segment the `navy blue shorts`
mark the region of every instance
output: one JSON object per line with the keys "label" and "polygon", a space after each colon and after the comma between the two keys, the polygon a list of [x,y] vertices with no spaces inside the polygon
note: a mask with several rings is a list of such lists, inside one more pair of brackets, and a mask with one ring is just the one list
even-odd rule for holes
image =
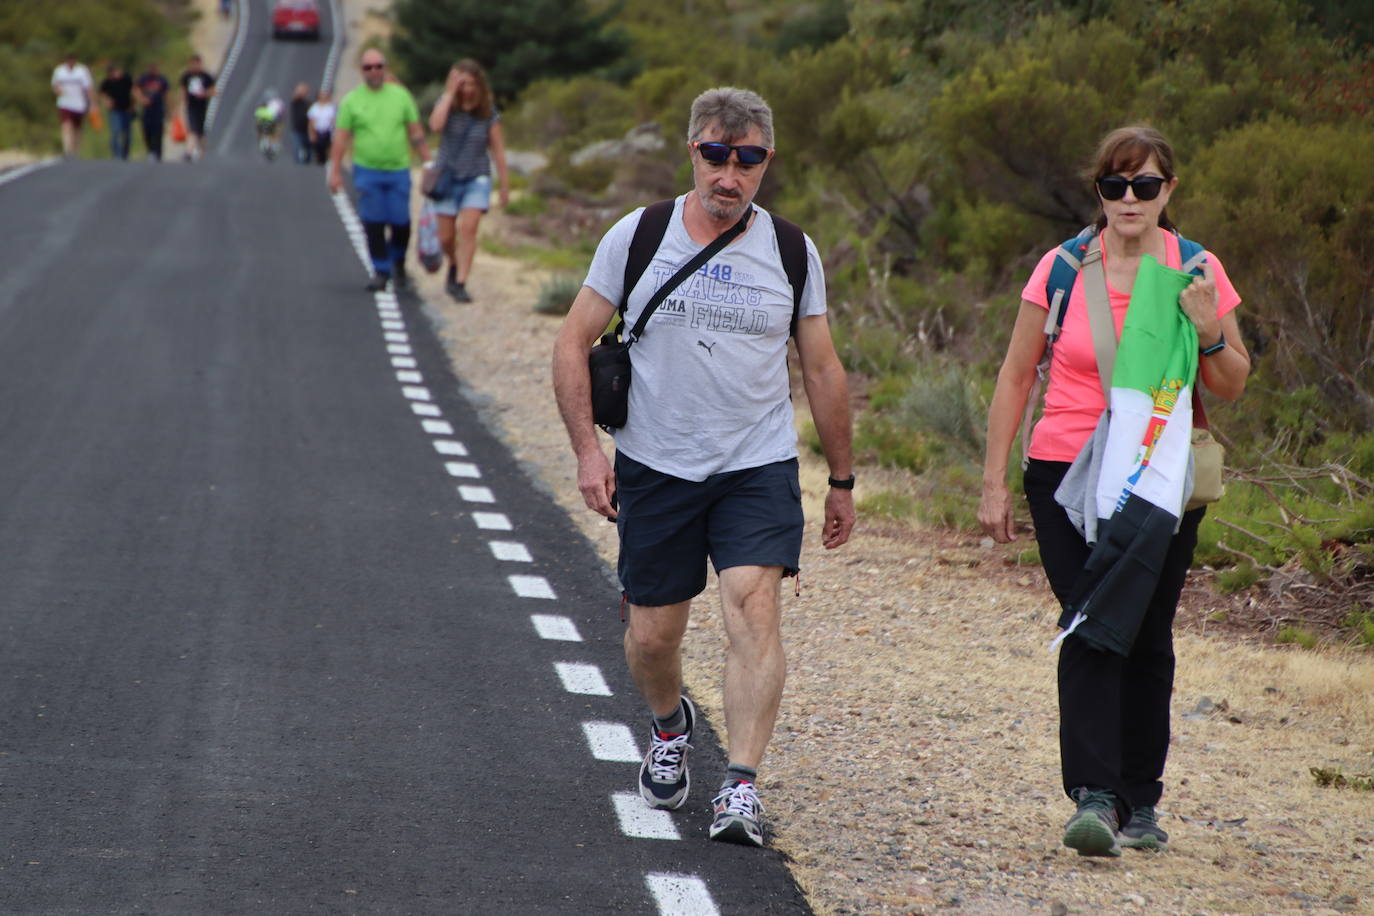
{"label": "navy blue shorts", "polygon": [[797,459],[713,475],[700,483],[666,475],[617,452],[615,461],[620,547],[618,574],[628,602],[645,608],[689,601],[704,590],[707,581],[706,560],[710,559],[716,571],[735,566],[780,566],[788,576],[797,573],[804,526]]}

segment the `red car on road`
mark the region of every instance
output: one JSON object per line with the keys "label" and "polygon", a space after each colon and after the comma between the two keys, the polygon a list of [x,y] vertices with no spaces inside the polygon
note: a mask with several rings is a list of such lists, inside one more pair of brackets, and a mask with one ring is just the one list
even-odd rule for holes
{"label": "red car on road", "polygon": [[300,37],[315,40],[319,39],[320,17],[317,0],[276,0],[272,13],[272,26],[274,38]]}

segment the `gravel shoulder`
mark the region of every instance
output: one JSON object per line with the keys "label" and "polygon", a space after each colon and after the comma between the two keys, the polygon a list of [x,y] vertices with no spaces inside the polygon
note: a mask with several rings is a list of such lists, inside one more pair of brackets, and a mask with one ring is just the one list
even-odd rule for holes
{"label": "gravel shoulder", "polygon": [[[821,550],[817,525],[826,477],[823,463],[803,455],[802,480],[809,518],[800,597],[786,589],[784,618],[789,676],[777,733],[760,776],[769,829],[817,911],[822,914],[1163,912],[1168,913],[1374,913],[1374,792],[1318,787],[1308,769],[1321,766],[1349,775],[1374,773],[1374,659],[1354,652],[1296,652],[1205,632],[1207,589],[1189,589],[1178,644],[1175,730],[1162,813],[1173,847],[1167,854],[1132,852],[1118,861],[1083,860],[1059,845],[1060,827],[1072,809],[1058,788],[1054,658],[1047,650],[1058,611],[1038,567],[1016,567],[1013,551],[986,547],[977,536],[860,521],[853,541],[837,551]],[[445,296],[437,277],[421,277],[419,287],[463,385],[532,476],[554,496],[613,570],[615,529],[584,508],[575,485],[575,466],[551,394],[550,353],[560,320],[530,311],[547,276],[528,265],[480,251],[469,286],[478,302],[459,306]],[[694,608],[684,656],[689,689],[712,721],[720,724],[724,635],[713,589]],[[506,233],[500,212],[483,221],[483,235]],[[880,475],[862,472],[859,499]],[[797,391],[798,417],[806,413],[804,393]],[[1204,696],[1217,708],[1195,713]]]}

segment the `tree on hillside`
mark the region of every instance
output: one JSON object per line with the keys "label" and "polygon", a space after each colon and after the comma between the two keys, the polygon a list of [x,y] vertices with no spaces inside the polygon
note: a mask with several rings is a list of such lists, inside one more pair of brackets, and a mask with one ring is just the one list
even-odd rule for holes
{"label": "tree on hillside", "polygon": [[583,0],[507,0],[498,4],[485,0],[397,0],[394,9],[397,31],[391,43],[405,78],[416,87],[442,83],[450,67],[460,58],[471,57],[481,62],[488,72],[497,98],[508,103],[528,84],[538,79],[564,77],[611,67],[624,56],[630,44],[623,31],[606,27],[619,10],[614,6],[594,16]]}

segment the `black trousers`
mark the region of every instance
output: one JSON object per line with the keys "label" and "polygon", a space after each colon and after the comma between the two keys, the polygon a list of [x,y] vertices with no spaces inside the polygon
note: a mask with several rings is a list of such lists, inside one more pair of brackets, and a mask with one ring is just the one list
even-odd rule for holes
{"label": "black trousers", "polygon": [[[1061,763],[1065,793],[1084,786],[1114,792],[1124,825],[1132,807],[1157,805],[1163,790],[1162,778],[1170,736],[1170,704],[1175,668],[1172,634],[1174,616],[1197,541],[1197,530],[1206,508],[1185,513],[1179,530],[1172,538],[1159,581],[1150,601],[1138,636],[1129,656],[1098,650],[1072,634],[1062,642],[1058,669]],[[1053,496],[1069,464],[1032,459],[1025,473],[1024,484],[1043,566],[1053,591],[1061,603],[1067,599],[1091,551]]]}

